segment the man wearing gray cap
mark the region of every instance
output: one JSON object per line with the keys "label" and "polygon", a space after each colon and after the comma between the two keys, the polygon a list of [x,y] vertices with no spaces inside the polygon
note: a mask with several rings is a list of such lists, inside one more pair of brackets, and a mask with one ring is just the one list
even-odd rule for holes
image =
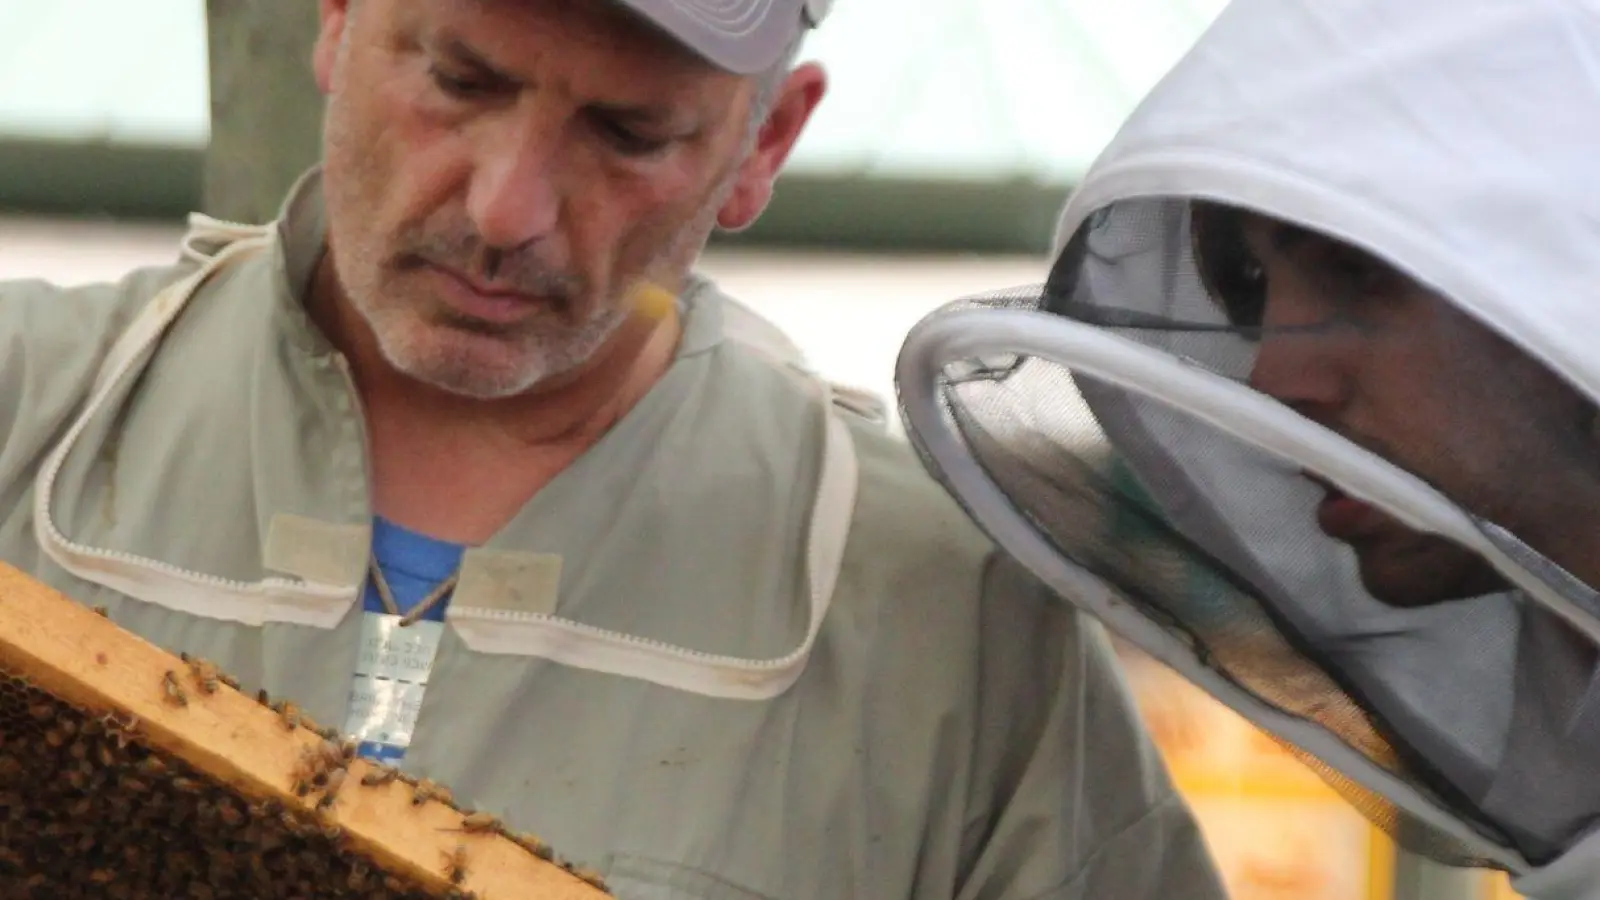
{"label": "man wearing gray cap", "polygon": [[545,836],[562,854],[598,869],[621,898],[745,898],[1207,898],[1221,895],[1195,827],[1139,723],[1101,633],[1000,558],[882,425],[879,406],[816,377],[782,335],[691,270],[711,230],[753,222],[826,84],[818,66],[792,64],[804,34],[828,12],[820,0],[323,0],[314,71],[328,99],[323,163],[299,182],[270,227],[235,226],[197,217],[174,265],[79,290],[16,282],[0,289],[0,556],[163,646],[201,656],[359,738],[361,753],[451,786],[459,802]]}

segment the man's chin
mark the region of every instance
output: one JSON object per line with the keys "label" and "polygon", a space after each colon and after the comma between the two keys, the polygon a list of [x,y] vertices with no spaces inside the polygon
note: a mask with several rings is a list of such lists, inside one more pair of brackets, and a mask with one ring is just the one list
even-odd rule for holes
{"label": "man's chin", "polygon": [[1395,583],[1379,578],[1371,578],[1363,576],[1363,585],[1371,596],[1384,605],[1400,609],[1420,609],[1470,598],[1437,589],[1437,585]]}
{"label": "man's chin", "polygon": [[448,346],[419,346],[415,343],[397,347],[384,345],[383,354],[390,367],[407,379],[441,392],[464,399],[483,401],[501,400],[531,392],[560,375],[548,366],[502,346],[468,347],[464,343],[494,343],[480,338],[476,341],[451,340]]}
{"label": "man's chin", "polygon": [[540,386],[542,379],[501,379],[485,377],[482,372],[463,373],[458,371],[413,367],[400,370],[402,374],[412,381],[439,392],[465,400],[488,402],[507,399],[532,392]]}
{"label": "man's chin", "polygon": [[571,382],[599,358],[625,318],[621,317],[594,322],[578,333],[556,334],[529,329],[497,327],[481,322],[463,322],[457,316],[436,312],[422,316],[395,311],[368,317],[381,352],[391,368],[410,379],[455,396],[477,400],[498,400],[558,388]]}
{"label": "man's chin", "polygon": [[1457,551],[1466,558],[1451,560],[1437,560],[1431,564],[1403,559],[1374,561],[1361,557],[1360,573],[1363,586],[1373,598],[1388,606],[1404,609],[1422,608],[1481,597],[1507,590],[1511,586],[1488,563],[1463,551]]}

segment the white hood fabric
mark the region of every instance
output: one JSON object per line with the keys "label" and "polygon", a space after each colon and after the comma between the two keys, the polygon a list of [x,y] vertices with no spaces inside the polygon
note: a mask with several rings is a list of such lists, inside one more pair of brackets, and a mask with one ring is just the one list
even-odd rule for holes
{"label": "white hood fabric", "polygon": [[[1600,636],[1596,594],[1413,476],[1315,426],[1239,383],[1253,352],[1206,295],[1195,270],[1189,210],[1196,199],[1256,210],[1370,250],[1455,304],[1590,399],[1600,403],[1600,0],[1235,0],[1131,117],[1067,204],[1057,231],[1058,262],[1047,285],[963,300],[923,321],[907,340],[898,375],[907,430],[929,467],[996,540],[1076,603],[1309,757],[1403,843],[1451,863],[1505,868],[1534,900],[1600,899],[1600,696],[1589,659],[1567,660],[1561,648]],[[1309,468],[1414,527],[1446,536],[1490,561],[1512,587],[1502,593],[1411,610],[1368,597],[1349,551],[1319,535],[1311,513],[1319,496],[1300,471]]]}
{"label": "white hood fabric", "polygon": [[1600,4],[1586,0],[1324,0],[1314,3],[1235,0],[1129,119],[1068,203],[1058,226],[1058,249],[1093,211],[1112,201],[1141,196],[1208,196],[1257,206],[1384,252],[1594,395],[1600,397],[1600,305],[1593,290],[1600,272],[1600,165]]}

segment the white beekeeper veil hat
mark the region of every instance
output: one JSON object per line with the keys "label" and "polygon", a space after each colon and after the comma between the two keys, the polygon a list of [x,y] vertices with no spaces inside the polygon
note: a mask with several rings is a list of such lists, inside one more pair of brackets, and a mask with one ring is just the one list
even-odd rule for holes
{"label": "white beekeeper veil hat", "polygon": [[1060,220],[1057,257],[1046,284],[957,301],[921,322],[906,341],[897,375],[908,432],[926,464],[995,540],[1068,598],[1293,748],[1404,846],[1450,864],[1507,869],[1539,900],[1600,896],[1600,461],[1600,5],[1590,0],[1236,0],[1137,110],[1073,195]]}

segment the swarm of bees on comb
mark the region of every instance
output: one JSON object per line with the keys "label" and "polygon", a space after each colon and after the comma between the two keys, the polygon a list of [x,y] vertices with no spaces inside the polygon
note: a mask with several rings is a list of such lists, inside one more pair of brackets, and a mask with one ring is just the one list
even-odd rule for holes
{"label": "swarm of bees on comb", "polygon": [[0,566],[0,898],[143,900],[306,898],[378,900],[512,900],[594,900],[608,896],[602,878],[561,858],[536,836],[512,832],[493,816],[458,807],[447,788],[356,757],[355,744],[313,722],[291,703],[239,692],[239,684],[205,660],[172,656],[8,567]]}

